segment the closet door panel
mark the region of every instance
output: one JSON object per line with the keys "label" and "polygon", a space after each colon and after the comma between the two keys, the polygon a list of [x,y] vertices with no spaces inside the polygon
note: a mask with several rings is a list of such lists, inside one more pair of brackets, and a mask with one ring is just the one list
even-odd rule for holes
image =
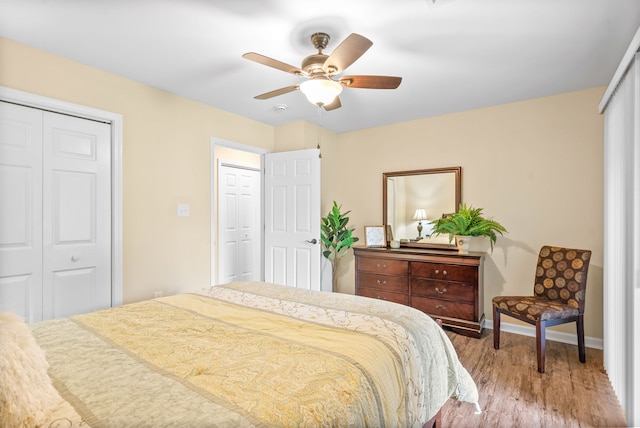
{"label": "closet door panel", "polygon": [[0,311],[11,311],[31,322],[42,321],[42,131],[42,121],[43,113],[39,110],[0,101]]}
{"label": "closet door panel", "polygon": [[56,318],[111,307],[111,289],[110,158],[110,127],[106,124],[47,112],[44,121],[44,142],[43,165],[44,177],[43,274],[45,278],[43,290],[44,300],[52,303],[44,307],[44,319]]}

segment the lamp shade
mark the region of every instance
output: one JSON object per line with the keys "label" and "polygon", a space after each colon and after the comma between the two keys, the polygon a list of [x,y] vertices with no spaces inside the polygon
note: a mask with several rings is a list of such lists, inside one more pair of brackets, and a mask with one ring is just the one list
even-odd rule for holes
{"label": "lamp shade", "polygon": [[417,209],[416,210],[413,219],[416,220],[422,221],[422,220],[426,219],[426,213],[425,209],[419,208]]}
{"label": "lamp shade", "polygon": [[315,78],[306,81],[299,85],[302,92],[311,103],[322,106],[330,104],[342,91],[342,85],[338,82],[325,78]]}

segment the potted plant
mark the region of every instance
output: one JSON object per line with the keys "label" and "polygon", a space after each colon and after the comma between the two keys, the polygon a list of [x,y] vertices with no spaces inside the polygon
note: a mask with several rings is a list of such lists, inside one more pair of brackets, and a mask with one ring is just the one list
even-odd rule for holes
{"label": "potted plant", "polygon": [[321,219],[321,238],[324,250],[322,255],[330,261],[332,268],[332,288],[333,292],[337,292],[337,273],[340,259],[347,254],[348,249],[360,238],[352,236],[353,228],[348,228],[349,217],[346,216],[351,212],[349,211],[341,213],[341,208],[334,200],[332,209],[327,215]]}
{"label": "potted plant", "polygon": [[503,233],[507,232],[506,228],[495,220],[487,219],[482,216],[482,208],[474,208],[463,203],[461,203],[457,212],[436,220],[433,223],[432,234],[436,235],[443,234],[449,234],[449,242],[451,243],[455,237],[458,248],[460,253],[468,253],[468,247],[469,239],[464,237],[485,236],[489,237],[492,251],[497,238],[497,234],[503,235]]}

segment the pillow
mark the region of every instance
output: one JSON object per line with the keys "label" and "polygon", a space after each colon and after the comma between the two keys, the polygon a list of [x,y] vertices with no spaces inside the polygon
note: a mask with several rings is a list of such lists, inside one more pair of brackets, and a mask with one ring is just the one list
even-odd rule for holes
{"label": "pillow", "polygon": [[36,427],[44,423],[50,411],[59,403],[61,399],[57,391],[53,386],[47,372],[49,366],[43,351],[36,342],[29,328],[21,317],[9,312],[0,312],[0,426],[10,428]]}

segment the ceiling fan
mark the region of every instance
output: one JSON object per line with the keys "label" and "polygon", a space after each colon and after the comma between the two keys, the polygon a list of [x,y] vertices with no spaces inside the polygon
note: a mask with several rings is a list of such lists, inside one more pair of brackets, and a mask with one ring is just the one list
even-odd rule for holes
{"label": "ceiling fan", "polygon": [[288,93],[297,90],[301,90],[309,101],[322,107],[327,111],[342,107],[338,96],[343,87],[374,89],[396,89],[402,81],[402,77],[363,75],[337,76],[364,54],[373,45],[370,40],[356,33],[350,34],[329,56],[323,53],[330,40],[330,36],[322,32],[311,34],[311,42],[318,52],[304,58],[299,68],[260,54],[252,52],[244,54],[243,58],[299,76],[309,78],[305,82],[274,90],[254,97],[256,99],[267,99]]}

